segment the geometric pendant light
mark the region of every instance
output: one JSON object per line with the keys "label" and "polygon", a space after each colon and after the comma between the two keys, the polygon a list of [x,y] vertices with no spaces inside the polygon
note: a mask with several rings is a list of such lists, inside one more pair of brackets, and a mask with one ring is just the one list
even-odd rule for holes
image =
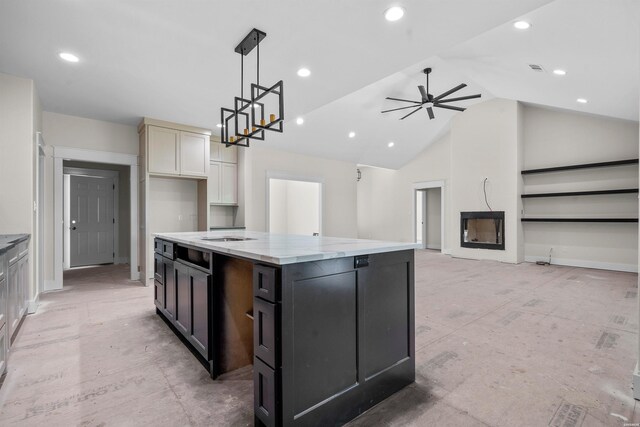
{"label": "geometric pendant light", "polygon": [[[249,140],[264,140],[265,131],[283,132],[284,112],[283,81],[281,80],[270,87],[260,86],[260,42],[266,37],[266,33],[253,28],[234,50],[241,55],[241,85],[240,96],[235,96],[233,109],[221,107],[221,144],[232,145],[244,147],[249,147]],[[250,53],[254,48],[257,48],[256,73],[256,82],[250,84],[250,93],[248,99],[244,94],[244,57]]]}

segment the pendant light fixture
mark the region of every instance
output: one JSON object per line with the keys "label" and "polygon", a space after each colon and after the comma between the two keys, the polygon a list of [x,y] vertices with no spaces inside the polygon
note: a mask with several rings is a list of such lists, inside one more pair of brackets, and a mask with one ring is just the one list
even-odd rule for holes
{"label": "pendant light fixture", "polygon": [[[264,140],[265,131],[283,132],[284,113],[283,96],[283,83],[282,79],[271,87],[265,87],[260,84],[260,43],[266,36],[265,32],[253,28],[234,50],[241,56],[241,83],[240,96],[234,97],[234,109],[221,108],[221,144],[249,147],[250,140]],[[257,53],[256,62],[256,82],[250,84],[250,93],[247,99],[244,93],[244,57],[250,53],[255,47]]]}

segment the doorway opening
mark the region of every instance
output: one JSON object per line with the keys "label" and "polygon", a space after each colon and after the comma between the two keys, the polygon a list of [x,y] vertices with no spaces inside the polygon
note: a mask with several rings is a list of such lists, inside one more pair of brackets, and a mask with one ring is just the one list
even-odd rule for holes
{"label": "doorway opening", "polygon": [[129,166],[71,161],[63,161],[63,180],[64,256],[63,254],[64,269],[106,264],[124,264],[129,262],[130,226]]}
{"label": "doorway opening", "polygon": [[421,244],[423,249],[429,249],[444,252],[444,184],[441,180],[436,182],[419,183],[414,185],[414,236],[415,242]]}
{"label": "doorway opening", "polygon": [[[103,230],[95,230],[94,245],[97,249],[93,255],[108,256],[108,259],[96,258],[74,261],[73,267],[109,263],[114,264],[108,268],[128,273],[129,280],[139,280],[138,246],[138,159],[136,155],[123,154],[56,146],[53,153],[54,169],[54,281],[47,284],[47,291],[63,289],[63,282],[72,265],[71,226],[71,198],[66,196],[71,194],[71,176],[78,176],[82,188],[89,193],[93,191],[102,192],[99,197],[84,193],[85,198],[95,197],[93,202],[78,200],[76,204],[76,212],[80,212],[79,206],[85,206],[89,217],[89,206],[94,206],[93,218],[100,218],[101,225],[107,225],[111,220],[111,228]],[[113,178],[112,186],[113,196],[107,194],[108,185],[97,185],[101,188],[89,188],[91,182],[104,184],[108,180],[103,178]],[[88,254],[91,249],[89,242],[90,236],[77,237],[76,244],[85,245]],[[84,257],[82,249],[75,248],[76,252]],[[91,268],[84,268],[87,274]],[[82,274],[82,270],[78,269],[78,274]],[[72,231],[83,231],[78,228]],[[114,238],[108,237],[110,232]]]}
{"label": "doorway opening", "polygon": [[273,233],[307,235],[322,235],[322,180],[296,177],[268,176],[267,185],[267,230]]}

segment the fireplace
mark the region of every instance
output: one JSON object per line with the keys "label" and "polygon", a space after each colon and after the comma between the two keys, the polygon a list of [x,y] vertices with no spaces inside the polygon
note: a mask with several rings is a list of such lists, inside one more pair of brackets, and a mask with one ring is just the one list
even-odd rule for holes
{"label": "fireplace", "polygon": [[501,250],[505,250],[504,233],[504,211],[481,211],[479,212],[461,212],[460,225],[460,239],[462,247]]}

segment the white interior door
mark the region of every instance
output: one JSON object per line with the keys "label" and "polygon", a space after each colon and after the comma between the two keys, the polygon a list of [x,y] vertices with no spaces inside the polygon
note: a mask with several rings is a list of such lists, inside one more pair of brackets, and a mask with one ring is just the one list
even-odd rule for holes
{"label": "white interior door", "polygon": [[114,263],[114,227],[115,223],[114,206],[114,178],[71,175],[70,180],[70,240],[70,267]]}

